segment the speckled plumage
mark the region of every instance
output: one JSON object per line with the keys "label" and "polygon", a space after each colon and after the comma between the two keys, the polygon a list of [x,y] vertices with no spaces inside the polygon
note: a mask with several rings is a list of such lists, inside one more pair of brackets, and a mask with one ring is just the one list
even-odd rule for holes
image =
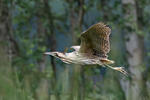
{"label": "speckled plumage", "polygon": [[88,29],[81,34],[81,45],[80,52],[83,53],[87,53],[93,55],[93,54],[98,56],[102,58],[107,58],[107,56],[108,58],[107,53],[109,53],[110,49],[109,36],[111,32],[111,29],[101,22],[99,23],[98,23],[94,25],[93,25]]}
{"label": "speckled plumage", "polygon": [[46,52],[45,54],[53,56],[60,59],[61,60],[65,63],[69,64],[71,63],[83,65],[97,65],[106,66],[112,69],[122,72],[123,74],[127,74],[127,72],[122,68],[124,67],[113,67],[109,65],[114,63],[115,62],[106,58],[108,58],[107,54],[109,53],[110,49],[109,34],[110,36],[111,30],[108,26],[101,22],[98,23],[93,25],[81,34],[81,45],[79,46],[72,46],[71,49],[72,47],[75,51],[69,53],[53,52]]}

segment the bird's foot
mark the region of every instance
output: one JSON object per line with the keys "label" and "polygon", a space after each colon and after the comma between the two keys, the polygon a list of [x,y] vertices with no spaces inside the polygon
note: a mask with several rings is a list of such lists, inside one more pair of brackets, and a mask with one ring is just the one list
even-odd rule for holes
{"label": "bird's foot", "polygon": [[128,74],[126,70],[125,71],[124,67],[113,67],[113,69],[119,71],[124,74],[128,76]]}
{"label": "bird's foot", "polygon": [[124,67],[113,67],[109,65],[105,64],[106,66],[110,68],[120,72],[127,76],[128,76],[128,74],[126,70],[125,71]]}

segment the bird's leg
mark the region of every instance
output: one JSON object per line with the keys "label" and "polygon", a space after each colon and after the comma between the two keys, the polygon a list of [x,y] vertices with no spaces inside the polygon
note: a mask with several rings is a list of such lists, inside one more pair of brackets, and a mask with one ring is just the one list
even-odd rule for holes
{"label": "bird's leg", "polygon": [[102,65],[101,66],[105,68],[107,66]]}
{"label": "bird's leg", "polygon": [[105,64],[106,66],[110,68],[118,71],[128,76],[128,74],[124,69],[124,67],[113,67],[107,64]]}

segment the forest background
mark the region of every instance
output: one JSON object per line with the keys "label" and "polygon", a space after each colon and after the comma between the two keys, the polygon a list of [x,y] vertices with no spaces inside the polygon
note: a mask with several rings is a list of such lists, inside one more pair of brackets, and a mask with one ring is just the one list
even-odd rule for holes
{"label": "forest background", "polygon": [[[150,100],[150,26],[150,0],[0,0],[0,100]],[[111,42],[111,51],[108,57],[116,62],[115,66],[124,66],[129,73],[129,78],[120,73],[110,69],[97,66],[90,67],[74,65],[68,65],[63,63],[59,60],[48,56],[43,55],[44,52],[49,51],[63,51],[67,46],[68,48],[72,45],[80,45],[80,33],[85,30],[90,26],[101,21],[112,27]]]}

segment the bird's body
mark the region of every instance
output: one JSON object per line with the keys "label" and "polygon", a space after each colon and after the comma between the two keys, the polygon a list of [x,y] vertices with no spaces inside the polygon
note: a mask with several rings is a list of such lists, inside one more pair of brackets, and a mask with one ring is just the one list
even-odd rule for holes
{"label": "bird's body", "polygon": [[74,64],[89,65],[94,65],[98,64],[99,65],[103,65],[104,63],[107,64],[113,64],[114,62],[114,61],[98,57],[99,56],[84,54],[85,53],[80,53],[76,51],[69,53],[52,52],[46,52],[45,54],[51,55],[57,58],[58,58],[64,62],[69,64],[74,63]]}
{"label": "bird's body", "polygon": [[72,47],[75,51],[69,53],[53,52],[46,52],[45,54],[53,56],[60,59],[61,60],[65,63],[69,64],[71,63],[83,65],[97,65],[106,66],[112,69],[122,72],[122,73],[127,74],[127,72],[122,68],[124,67],[113,67],[108,64],[114,64],[114,61],[107,59],[107,53],[109,53],[110,49],[109,36],[111,32],[111,29],[106,25],[100,22],[92,26],[81,34],[81,45],[79,46],[72,46],[71,49]]}

